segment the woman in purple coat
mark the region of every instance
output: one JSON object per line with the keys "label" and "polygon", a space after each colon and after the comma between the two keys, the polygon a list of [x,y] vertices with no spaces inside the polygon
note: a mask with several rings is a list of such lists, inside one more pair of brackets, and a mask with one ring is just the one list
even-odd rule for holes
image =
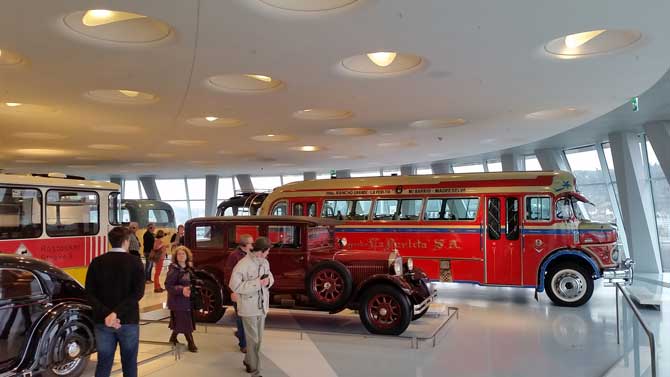
{"label": "woman in purple coat", "polygon": [[191,303],[191,274],[193,273],[192,264],[193,257],[191,252],[186,246],[177,246],[173,252],[173,262],[169,268],[165,282],[165,287],[168,292],[168,296],[167,305],[171,312],[171,316],[169,328],[173,331],[169,341],[173,344],[178,344],[177,337],[179,333],[184,334],[188,343],[188,350],[191,352],[197,352],[197,348],[194,342],[192,334],[195,328]]}

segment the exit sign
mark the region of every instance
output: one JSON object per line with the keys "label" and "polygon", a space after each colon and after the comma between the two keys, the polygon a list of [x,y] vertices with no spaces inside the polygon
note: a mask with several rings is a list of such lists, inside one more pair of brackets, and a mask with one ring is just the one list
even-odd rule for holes
{"label": "exit sign", "polygon": [[631,99],[631,103],[633,112],[638,112],[639,110],[639,98],[637,97],[635,97]]}

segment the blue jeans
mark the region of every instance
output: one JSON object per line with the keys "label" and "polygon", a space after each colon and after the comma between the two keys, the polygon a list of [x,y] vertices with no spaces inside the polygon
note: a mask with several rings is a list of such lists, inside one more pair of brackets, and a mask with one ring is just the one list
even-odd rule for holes
{"label": "blue jeans", "polygon": [[246,343],[246,338],[244,330],[243,323],[241,318],[237,313],[237,304],[233,302],[233,306],[235,309],[235,313],[237,330],[238,346],[241,348],[246,348],[247,344]]}
{"label": "blue jeans", "polygon": [[149,258],[149,254],[145,254],[145,280],[148,281],[152,280],[152,270],[154,263]]}
{"label": "blue jeans", "polygon": [[117,342],[120,348],[122,368],[124,377],[137,377],[137,360],[139,344],[139,324],[132,324],[122,325],[118,330],[108,327],[103,324],[95,324],[95,331],[96,345],[98,356],[98,360],[95,373],[95,377],[109,377],[112,369]]}

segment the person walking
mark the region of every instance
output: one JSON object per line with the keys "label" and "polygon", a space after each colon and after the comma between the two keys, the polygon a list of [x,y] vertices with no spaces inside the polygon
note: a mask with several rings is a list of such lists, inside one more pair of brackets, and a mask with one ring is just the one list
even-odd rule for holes
{"label": "person walking", "polygon": [[112,248],[106,253],[93,259],[88,268],[85,284],[85,289],[88,300],[92,307],[97,355],[98,360],[94,377],[109,377],[111,372],[117,345],[120,345],[121,362],[124,377],[137,377],[137,359],[139,344],[139,302],[144,294],[144,280],[143,267],[140,260],[128,253],[129,245],[129,230],[124,227],[115,227],[107,235]]}
{"label": "person walking", "polygon": [[[237,263],[246,256],[248,252],[250,252],[253,247],[253,243],[254,241],[252,236],[248,234],[244,234],[240,236],[238,246],[227,258],[224,267],[224,275],[226,286],[229,286],[232,272]],[[238,339],[238,345],[241,352],[246,353],[247,351],[247,347],[242,320],[238,313],[237,308],[238,294],[234,292],[231,292],[231,298],[232,304],[235,310],[235,316],[237,328],[235,335]]]}
{"label": "person walking", "polygon": [[269,289],[274,282],[269,263],[266,258],[272,245],[267,237],[259,237],[253,244],[253,249],[243,258],[237,264],[234,268],[231,276],[229,286],[232,291],[238,295],[238,314],[242,319],[247,345],[247,351],[243,363],[248,373],[255,377],[261,377],[261,368],[260,351],[264,328],[265,319],[269,309]]}
{"label": "person walking", "polygon": [[129,254],[133,255],[140,258],[140,254],[139,252],[140,248],[140,244],[139,239],[136,234],[138,227],[138,222],[130,222],[129,225],[130,236],[129,237]]}
{"label": "person walking", "polygon": [[162,230],[158,230],[155,237],[152,254],[151,252],[150,257],[155,266],[153,284],[154,282],[154,293],[160,293],[166,290],[160,286],[160,277],[167,252],[167,244],[163,242],[162,238],[166,235]]}
{"label": "person walking", "polygon": [[143,236],[143,253],[145,257],[145,275],[146,283],[152,283],[152,278],[151,271],[153,266],[153,262],[150,257],[151,252],[152,252],[155,240],[154,234],[155,228],[155,224],[149,223],[145,232]]}
{"label": "person walking", "polygon": [[170,265],[164,285],[168,293],[167,305],[170,310],[170,320],[169,327],[172,331],[169,342],[175,345],[179,343],[177,339],[178,334],[184,334],[188,344],[188,349],[191,353],[199,351],[194,342],[192,333],[195,329],[195,322],[193,316],[191,301],[191,280],[193,272],[192,264],[193,258],[190,249],[184,246],[179,246],[173,249],[172,257],[174,262]]}

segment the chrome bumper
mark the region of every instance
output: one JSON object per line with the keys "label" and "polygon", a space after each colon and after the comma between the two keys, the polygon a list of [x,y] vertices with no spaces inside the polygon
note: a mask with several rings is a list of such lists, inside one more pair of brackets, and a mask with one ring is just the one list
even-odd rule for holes
{"label": "chrome bumper", "polygon": [[605,286],[612,286],[616,283],[620,283],[624,285],[631,285],[633,281],[633,268],[635,263],[632,259],[628,258],[620,263],[618,267],[603,270],[602,275],[605,282]]}
{"label": "chrome bumper", "polygon": [[414,305],[413,310],[413,311],[415,315],[419,314],[429,307],[433,301],[434,301],[437,296],[437,291],[433,286],[431,283],[429,286],[429,291],[431,292],[428,297],[421,302],[421,303]]}

